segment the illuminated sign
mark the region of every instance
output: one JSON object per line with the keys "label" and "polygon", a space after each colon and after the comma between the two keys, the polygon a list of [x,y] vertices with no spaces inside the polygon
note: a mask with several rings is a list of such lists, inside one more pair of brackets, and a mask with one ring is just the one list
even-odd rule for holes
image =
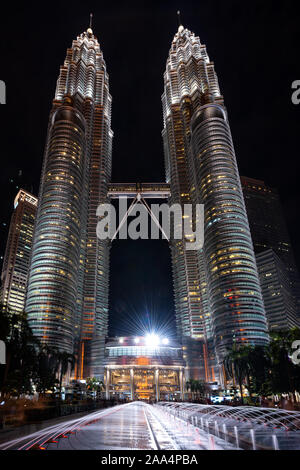
{"label": "illuminated sign", "polygon": [[150,365],[150,363],[149,358],[141,356],[136,359],[136,364],[139,365]]}

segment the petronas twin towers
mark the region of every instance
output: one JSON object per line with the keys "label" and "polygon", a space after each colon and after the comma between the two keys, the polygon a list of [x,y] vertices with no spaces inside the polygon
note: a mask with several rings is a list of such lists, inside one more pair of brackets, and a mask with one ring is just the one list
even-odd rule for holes
{"label": "petronas twin towers", "polygon": [[205,342],[212,339],[218,362],[221,364],[225,351],[235,343],[267,344],[268,338],[265,314],[252,243],[229,124],[213,63],[209,59],[206,48],[192,32],[180,26],[172,42],[164,78],[165,85],[163,96],[164,129],[163,133],[167,180],[170,184],[172,202],[184,203],[188,202],[205,204],[204,249],[197,252],[185,249],[185,243],[180,241],[171,246],[172,255],[177,327],[182,336],[201,339]]}
{"label": "petronas twin towers", "polygon": [[[75,374],[79,378],[103,375],[104,345],[108,327],[109,262],[110,241],[98,240],[96,232],[97,221],[96,210],[100,202],[108,202],[108,187],[111,177],[112,154],[111,99],[105,62],[97,39],[90,28],[75,39],[61,67],[49,121],[42,173],[27,295],[26,308],[30,325],[34,333],[43,343],[77,355],[78,359]],[[198,37],[180,24],[172,42],[164,77],[164,92],[162,98],[164,124],[163,137],[167,183],[171,186],[169,204],[204,203],[205,219],[205,238],[203,250],[186,250],[186,240],[174,240],[170,242],[172,260],[177,330],[178,337],[191,339],[203,344],[212,341],[220,365],[225,352],[234,344],[266,344],[268,340],[266,320],[251,238],[227,115],[214,67]]]}
{"label": "petronas twin towers", "polygon": [[81,378],[84,374],[101,375],[104,350],[104,339],[107,333],[108,315],[109,249],[106,242],[97,239],[96,230],[97,222],[96,211],[99,203],[105,201],[111,174],[112,134],[111,125],[111,99],[105,62],[97,39],[90,28],[74,41],[67,53],[64,65],[61,67],[50,117],[43,165],[27,295],[26,309],[30,325],[34,333],[42,342],[70,353],[76,352],[79,356],[77,374]]}

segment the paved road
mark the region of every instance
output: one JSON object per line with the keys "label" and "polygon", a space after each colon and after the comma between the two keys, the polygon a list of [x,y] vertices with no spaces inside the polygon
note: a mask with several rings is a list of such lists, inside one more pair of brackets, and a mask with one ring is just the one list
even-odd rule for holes
{"label": "paved road", "polygon": [[139,449],[152,450],[160,449],[179,450],[227,449],[234,448],[223,440],[209,434],[180,419],[173,417],[166,419],[166,414],[156,407],[140,402],[131,403],[92,413],[86,416],[54,425],[26,436],[21,437],[0,445],[1,450],[9,449],[22,450],[131,450]]}

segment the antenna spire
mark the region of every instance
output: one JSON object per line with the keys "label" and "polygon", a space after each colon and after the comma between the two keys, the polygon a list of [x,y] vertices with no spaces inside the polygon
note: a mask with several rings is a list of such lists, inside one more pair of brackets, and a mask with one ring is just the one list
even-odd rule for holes
{"label": "antenna spire", "polygon": [[177,11],[178,24],[179,28],[182,24],[181,21],[181,17],[180,10]]}
{"label": "antenna spire", "polygon": [[90,13],[90,19],[89,28],[92,29],[92,23],[93,17],[93,13]]}

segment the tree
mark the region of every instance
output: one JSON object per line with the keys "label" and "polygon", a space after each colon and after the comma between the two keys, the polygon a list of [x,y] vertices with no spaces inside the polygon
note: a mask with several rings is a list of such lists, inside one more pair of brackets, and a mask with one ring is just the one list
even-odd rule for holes
{"label": "tree", "polygon": [[246,346],[242,345],[238,346],[239,345],[234,344],[233,348],[228,352],[224,359],[224,366],[226,374],[233,379],[237,381],[239,386],[242,404],[244,403],[243,396],[243,382],[249,373],[249,367],[248,358],[249,350]]}
{"label": "tree", "polygon": [[190,378],[187,382],[186,380],[186,390],[191,392],[191,396],[192,400],[194,399],[195,385],[195,380],[191,379]]}
{"label": "tree", "polygon": [[105,387],[103,381],[100,380],[95,377],[89,377],[86,382],[87,390],[90,391],[98,393],[99,392],[103,391]]}
{"label": "tree", "polygon": [[199,380],[198,380],[191,379],[186,382],[186,387],[187,391],[190,391],[192,396],[192,400],[194,400],[195,395],[203,396],[204,396],[207,391],[207,388],[205,383]]}
{"label": "tree", "polygon": [[278,331],[270,333],[270,343],[266,346],[239,346],[235,345],[225,358],[224,362],[225,370],[228,376],[237,380],[242,394],[242,385],[245,379],[250,396],[253,391],[261,396],[272,394],[293,393],[295,400],[295,391],[300,389],[300,366],[293,363],[291,357],[293,352],[292,345],[294,341],[300,339],[300,328],[293,328],[288,330]]}
{"label": "tree", "polygon": [[59,376],[59,389],[61,394],[62,386],[62,381],[65,374],[67,373],[69,368],[71,372],[74,368],[75,363],[76,359],[74,355],[69,353],[65,351],[59,352],[61,351],[57,351],[56,353],[56,357],[58,362]]}
{"label": "tree", "polygon": [[32,386],[36,371],[37,350],[40,344],[33,335],[27,321],[25,313],[14,312],[6,307],[0,305],[0,326],[1,336],[4,340],[6,344],[6,365],[1,366],[2,370],[0,381],[1,392],[6,395],[10,395],[19,397],[19,395],[33,392]]}
{"label": "tree", "polygon": [[293,329],[273,332],[270,334],[271,338],[269,346],[269,353],[271,365],[270,384],[273,393],[285,393],[292,392],[295,400],[295,390],[300,387],[300,366],[293,363],[291,358],[293,341],[300,339],[300,328],[291,328]]}
{"label": "tree", "polygon": [[271,385],[270,381],[271,369],[271,360],[269,352],[269,347],[263,346],[255,346],[249,349],[248,361],[249,365],[249,373],[251,384],[251,388],[253,392],[261,396],[265,396],[271,393]]}
{"label": "tree", "polygon": [[203,381],[199,380],[195,380],[194,389],[195,387],[196,394],[202,397],[206,394],[207,390],[206,384]]}
{"label": "tree", "polygon": [[45,394],[47,390],[54,391],[54,389],[58,384],[57,375],[59,364],[56,351],[50,348],[46,345],[42,345],[40,349],[38,355],[37,368],[35,380],[36,388],[41,395]]}

